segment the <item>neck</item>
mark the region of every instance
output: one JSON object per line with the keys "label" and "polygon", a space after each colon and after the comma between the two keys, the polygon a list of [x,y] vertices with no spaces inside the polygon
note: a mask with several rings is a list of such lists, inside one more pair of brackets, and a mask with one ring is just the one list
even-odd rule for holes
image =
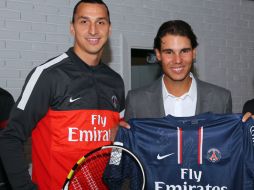
{"label": "neck", "polygon": [[179,81],[174,81],[168,78],[164,75],[163,80],[166,88],[168,92],[174,96],[179,97],[183,95],[189,91],[192,82],[192,78],[189,76],[184,79],[185,80]]}
{"label": "neck", "polygon": [[94,66],[98,65],[101,59],[102,53],[103,52],[101,52],[97,54],[89,54],[83,51],[82,51],[78,48],[74,46],[74,49],[73,49],[76,55],[84,62],[88,65],[90,66]]}

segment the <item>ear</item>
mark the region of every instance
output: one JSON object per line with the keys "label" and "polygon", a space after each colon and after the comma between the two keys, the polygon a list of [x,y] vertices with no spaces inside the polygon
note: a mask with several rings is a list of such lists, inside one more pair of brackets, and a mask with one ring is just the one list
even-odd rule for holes
{"label": "ear", "polygon": [[75,32],[74,25],[71,21],[70,26],[70,32],[73,37],[75,36]]}
{"label": "ear", "polygon": [[154,49],[156,56],[157,60],[160,61],[161,61],[161,54],[159,50],[158,49]]}
{"label": "ear", "polygon": [[109,29],[109,36],[111,36],[112,32],[112,26],[111,25],[113,24],[110,24]]}
{"label": "ear", "polygon": [[191,51],[193,51],[193,60],[196,60],[196,51],[197,53],[196,48],[195,48]]}

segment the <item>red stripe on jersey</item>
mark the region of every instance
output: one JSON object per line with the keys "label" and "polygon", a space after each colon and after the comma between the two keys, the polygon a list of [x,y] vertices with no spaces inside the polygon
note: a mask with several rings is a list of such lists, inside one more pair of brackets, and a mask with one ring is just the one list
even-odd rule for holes
{"label": "red stripe on jersey", "polygon": [[177,128],[178,132],[178,164],[182,164],[182,128],[177,127],[179,128]]}
{"label": "red stripe on jersey", "polygon": [[198,130],[198,164],[200,164],[201,165],[203,161],[202,154],[203,156],[202,152],[203,148],[203,127],[200,127]]}

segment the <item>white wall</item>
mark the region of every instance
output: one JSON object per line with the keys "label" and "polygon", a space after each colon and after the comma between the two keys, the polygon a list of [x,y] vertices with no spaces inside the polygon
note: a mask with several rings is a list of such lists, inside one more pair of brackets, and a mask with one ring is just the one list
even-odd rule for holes
{"label": "white wall", "polygon": [[[110,10],[113,29],[112,35],[104,57],[111,67],[123,76],[126,86],[126,90],[130,89],[130,47],[152,48],[154,38],[158,28],[162,22],[172,19],[182,19],[190,23],[198,37],[199,44],[198,51],[198,57],[196,65],[200,78],[209,82],[228,88],[232,92],[234,112],[240,112],[243,104],[246,100],[254,97],[254,2],[246,0],[128,0],[104,0],[108,5]],[[69,24],[72,14],[72,9],[78,0],[0,0],[0,86],[11,92],[16,100],[19,95],[26,76],[33,67],[40,64],[66,50],[72,45],[72,38],[69,33]]]}

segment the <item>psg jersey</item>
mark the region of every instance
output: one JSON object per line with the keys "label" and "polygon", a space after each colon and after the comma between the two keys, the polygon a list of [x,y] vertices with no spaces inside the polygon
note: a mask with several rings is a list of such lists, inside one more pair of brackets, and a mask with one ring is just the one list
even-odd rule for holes
{"label": "psg jersey", "polygon": [[[146,189],[165,190],[254,190],[254,119],[249,119],[245,124],[241,120],[243,115],[237,114],[223,115],[208,113],[190,117],[174,117],[169,115],[163,118],[143,119],[129,119],[130,129],[120,128],[116,137],[116,142],[129,149],[138,157],[143,165],[146,175]],[[122,163],[118,165],[120,172],[131,172],[123,168],[128,160],[122,159]],[[106,169],[106,173],[110,173],[110,166]]]}

